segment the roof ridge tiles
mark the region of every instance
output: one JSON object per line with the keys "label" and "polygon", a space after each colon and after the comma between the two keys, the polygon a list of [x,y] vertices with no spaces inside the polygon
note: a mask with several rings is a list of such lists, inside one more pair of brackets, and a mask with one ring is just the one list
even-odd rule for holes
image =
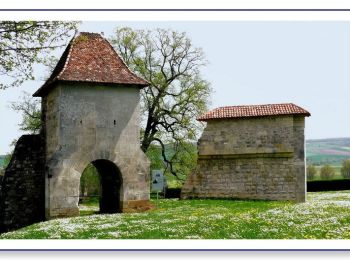
{"label": "roof ridge tiles", "polygon": [[67,47],[68,48],[68,52],[67,57],[64,64],[63,65],[62,69],[55,78],[59,78],[62,75],[66,68],[69,60],[70,58],[72,47],[72,42],[75,38],[77,36],[74,36],[72,40],[70,42]]}
{"label": "roof ridge tiles", "polygon": [[291,115],[295,115],[310,116],[309,112],[299,106],[298,106],[293,103],[281,103],[277,104],[273,104],[251,105],[247,105],[225,106],[216,108],[204,114],[196,119],[200,121],[205,121],[218,119],[239,118],[253,117],[274,116]]}
{"label": "roof ridge tiles", "polygon": [[41,88],[36,91],[33,96],[45,96],[51,89],[51,85],[56,82],[83,82],[120,85],[134,85],[140,87],[145,87],[150,83],[138,76],[133,72],[130,69],[114,49],[110,42],[99,34],[97,33],[81,32],[72,38],[62,55],[51,75]]}

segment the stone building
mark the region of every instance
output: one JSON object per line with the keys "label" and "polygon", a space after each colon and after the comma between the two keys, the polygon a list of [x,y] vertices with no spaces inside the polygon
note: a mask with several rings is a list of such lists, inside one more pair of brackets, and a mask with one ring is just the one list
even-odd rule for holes
{"label": "stone building", "polygon": [[181,198],[230,198],[276,200],[289,200],[299,202],[304,202],[306,193],[304,139],[305,117],[310,116],[309,112],[293,104],[273,104],[269,105],[232,106],[217,108],[199,117],[198,121],[205,121],[207,125],[198,143],[198,161],[197,168],[187,179],[181,193]]}
{"label": "stone building", "polygon": [[90,33],[81,33],[70,42],[59,61],[52,74],[42,87],[35,92],[33,96],[42,98],[42,132],[38,135],[22,136],[17,143],[13,157],[5,173],[2,188],[0,206],[0,230],[4,231],[26,225],[38,221],[58,217],[77,216],[79,212],[78,206],[80,177],[86,166],[91,162],[99,172],[101,183],[100,210],[103,213],[142,211],[150,208],[149,199],[149,161],[140,148],[139,137],[139,91],[149,83],[138,77],[130,71],[108,42],[98,34]]}

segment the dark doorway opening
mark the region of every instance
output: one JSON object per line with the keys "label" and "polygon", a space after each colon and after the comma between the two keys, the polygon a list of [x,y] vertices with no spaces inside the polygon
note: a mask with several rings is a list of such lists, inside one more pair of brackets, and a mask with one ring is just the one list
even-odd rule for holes
{"label": "dark doorway opening", "polygon": [[82,175],[80,182],[80,208],[82,208],[81,205],[88,205],[84,208],[85,212],[83,215],[92,214],[97,211],[93,208],[94,203],[99,205],[99,213],[117,213],[121,212],[121,199],[122,177],[119,169],[113,162],[106,160],[101,159],[92,162],[87,166]]}

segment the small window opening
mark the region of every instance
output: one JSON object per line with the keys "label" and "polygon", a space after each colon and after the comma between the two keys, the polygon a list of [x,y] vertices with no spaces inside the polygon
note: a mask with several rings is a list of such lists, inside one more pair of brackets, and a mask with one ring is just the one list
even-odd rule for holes
{"label": "small window opening", "polygon": [[116,125],[116,120],[114,120],[114,125]]}

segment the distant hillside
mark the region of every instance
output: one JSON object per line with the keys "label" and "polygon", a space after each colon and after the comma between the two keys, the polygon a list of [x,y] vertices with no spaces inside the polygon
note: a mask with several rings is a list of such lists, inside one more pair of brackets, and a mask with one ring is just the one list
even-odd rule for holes
{"label": "distant hillside", "polygon": [[[340,166],[343,160],[350,159],[350,138],[331,138],[327,139],[322,139],[306,140],[306,156],[308,164],[323,165],[328,163],[332,165]],[[3,167],[5,155],[0,155],[0,168]],[[167,150],[169,154],[169,149],[167,149]]]}
{"label": "distant hillside", "polygon": [[330,138],[328,139],[324,139],[306,140],[306,152],[307,162],[317,165],[322,165],[328,163],[332,165],[340,165],[344,159],[350,159],[350,138]]}

